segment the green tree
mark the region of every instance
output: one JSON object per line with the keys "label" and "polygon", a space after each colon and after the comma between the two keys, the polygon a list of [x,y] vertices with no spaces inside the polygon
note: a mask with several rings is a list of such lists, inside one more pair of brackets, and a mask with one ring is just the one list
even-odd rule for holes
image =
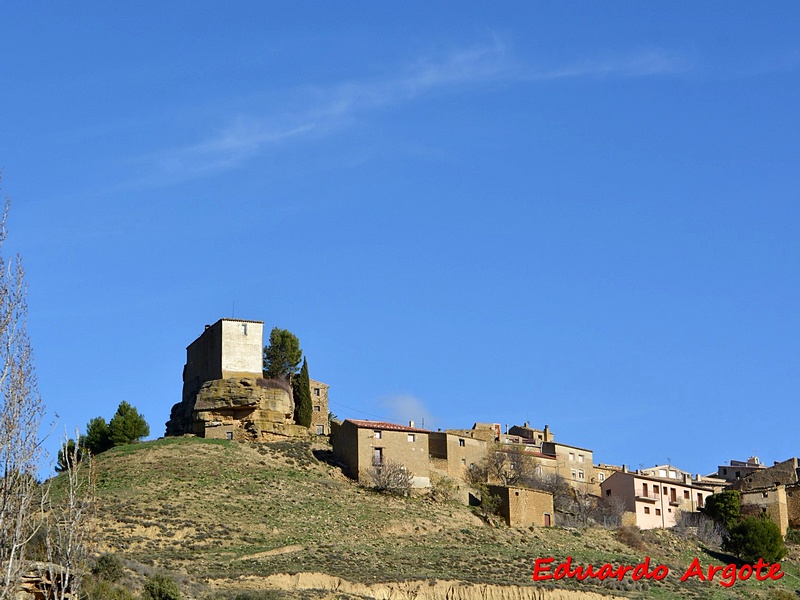
{"label": "green tree", "polygon": [[264,347],[263,358],[263,372],[265,378],[283,378],[290,381],[292,375],[297,373],[302,355],[298,338],[289,331],[274,327],[270,333],[269,346]]}
{"label": "green tree", "polygon": [[765,516],[754,517],[750,516],[745,518],[730,530],[729,538],[725,541],[724,548],[728,551],[732,552],[747,563],[754,563],[760,558],[767,562],[773,563],[782,559],[786,554],[786,548],[778,525]]}
{"label": "green tree", "polygon": [[114,446],[128,444],[138,441],[143,437],[147,436],[150,432],[148,424],[135,408],[125,401],[122,401],[119,406],[114,416],[109,423],[109,437]]}
{"label": "green tree", "polygon": [[704,513],[722,525],[729,532],[741,519],[741,505],[739,493],[736,491],[730,490],[714,494],[706,499]]}
{"label": "green tree", "polygon": [[86,428],[86,432],[81,441],[81,445],[86,448],[94,455],[99,454],[109,449],[113,446],[109,434],[109,429],[108,425],[103,417],[99,416],[90,420]]}
{"label": "green tree", "polygon": [[305,359],[298,375],[292,379],[292,386],[295,405],[295,422],[304,427],[310,427],[312,416],[312,403],[309,378],[307,360]]}

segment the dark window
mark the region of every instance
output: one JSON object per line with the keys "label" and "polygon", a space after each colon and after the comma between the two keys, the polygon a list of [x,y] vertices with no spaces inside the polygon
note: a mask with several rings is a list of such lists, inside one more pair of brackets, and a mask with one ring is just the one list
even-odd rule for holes
{"label": "dark window", "polygon": [[465,445],[465,440],[463,439],[459,439],[459,445],[460,447],[464,447]]}

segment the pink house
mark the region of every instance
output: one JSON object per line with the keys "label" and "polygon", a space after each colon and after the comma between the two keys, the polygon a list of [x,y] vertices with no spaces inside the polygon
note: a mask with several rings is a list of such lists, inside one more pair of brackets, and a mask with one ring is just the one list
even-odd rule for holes
{"label": "pink house", "polygon": [[676,523],[676,516],[679,511],[695,512],[704,507],[707,497],[713,494],[714,490],[709,486],[703,486],[688,476],[681,479],[660,478],[627,471],[617,471],[600,484],[602,497],[617,497],[623,500],[626,510],[634,514],[636,525],[642,529],[663,528],[673,527]]}

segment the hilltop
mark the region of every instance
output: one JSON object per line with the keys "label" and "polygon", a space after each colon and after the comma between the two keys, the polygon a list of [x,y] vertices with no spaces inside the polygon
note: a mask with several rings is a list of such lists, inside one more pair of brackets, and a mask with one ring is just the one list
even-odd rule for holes
{"label": "hilltop", "polygon": [[[298,591],[295,587],[338,589],[334,597],[453,598],[545,598],[590,597],[577,591],[632,597],[685,598],[777,598],[776,591],[800,588],[800,555],[794,545],[782,568],[789,575],[778,582],[738,582],[731,589],[694,581],[679,583],[679,576],[697,555],[704,564],[725,564],[727,557],[710,555],[696,540],[663,530],[642,532],[644,546],[639,551],[619,541],[613,531],[603,529],[569,530],[557,528],[516,529],[487,524],[464,505],[435,503],[423,497],[401,498],[382,495],[360,487],[326,462],[331,450],[323,444],[289,440],[254,444],[184,437],[118,447],[96,457],[98,506],[97,551],[115,553],[128,567],[129,585],[135,589],[153,571],[166,571],[178,581],[189,598],[228,598],[243,590],[274,589],[267,598],[320,597],[321,592]],[[636,586],[585,581],[561,580],[554,586],[532,588],[531,575],[535,558],[552,556],[561,561],[570,555],[577,564],[638,564],[646,556],[671,568],[665,581]],[[454,589],[453,582],[510,587]]]}

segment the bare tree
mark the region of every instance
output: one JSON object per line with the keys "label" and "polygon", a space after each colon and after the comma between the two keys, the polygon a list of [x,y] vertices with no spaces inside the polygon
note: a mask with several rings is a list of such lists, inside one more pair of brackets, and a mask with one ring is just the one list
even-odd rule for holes
{"label": "bare tree", "polygon": [[[95,485],[94,468],[91,453],[82,449],[77,443],[70,445],[66,435],[61,444],[61,452],[65,458],[64,469],[56,482],[43,497],[42,526],[45,531],[45,547],[48,561],[40,568],[41,575],[49,580],[50,584],[46,590],[48,600],[62,600],[79,597],[83,577],[88,570],[89,544],[91,537],[91,512],[94,507]],[[76,440],[81,438],[76,430]]]}
{"label": "bare tree", "polygon": [[31,349],[26,330],[27,308],[23,269],[19,255],[7,261],[1,251],[6,238],[5,220],[10,206],[7,200],[0,222],[0,600],[12,598],[23,568],[25,546],[34,531],[33,504],[37,491],[36,469],[43,455],[37,434],[45,408],[38,393]]}
{"label": "bare tree", "polygon": [[407,495],[412,488],[413,476],[403,464],[388,460],[384,464],[372,466],[368,471],[376,490],[399,495]]}
{"label": "bare tree", "polygon": [[486,467],[490,481],[495,481],[504,486],[528,485],[527,481],[535,477],[540,470],[536,459],[522,449],[510,448],[501,445],[489,450]]}

